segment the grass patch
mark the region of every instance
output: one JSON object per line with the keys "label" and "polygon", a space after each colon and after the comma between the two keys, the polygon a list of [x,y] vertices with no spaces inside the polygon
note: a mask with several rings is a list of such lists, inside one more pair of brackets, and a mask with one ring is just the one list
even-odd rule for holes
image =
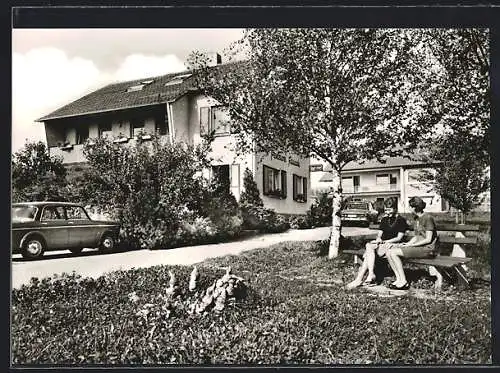
{"label": "grass patch", "polygon": [[[158,304],[168,285],[168,270],[173,268],[178,275],[181,288],[186,289],[191,268],[179,266],[162,266],[113,272],[94,280],[67,275],[60,278],[35,281],[12,292],[12,351],[14,364],[343,364],[424,364],[491,363],[491,322],[490,287],[488,283],[482,283],[471,290],[459,290],[449,287],[439,293],[427,289],[424,281],[415,281],[408,295],[387,298],[375,296],[362,289],[348,292],[343,289],[345,282],[351,280],[355,270],[350,256],[329,260],[321,254],[323,243],[284,243],[267,248],[205,261],[199,266],[201,287],[205,288],[224,273],[223,267],[231,265],[235,274],[243,277],[249,288],[247,299],[229,306],[219,314],[188,315],[183,307],[191,296],[183,296],[168,319]],[[147,302],[155,306],[147,317],[135,315]],[[135,303],[127,295],[134,291],[139,298]],[[428,296],[412,296],[417,289]]]}

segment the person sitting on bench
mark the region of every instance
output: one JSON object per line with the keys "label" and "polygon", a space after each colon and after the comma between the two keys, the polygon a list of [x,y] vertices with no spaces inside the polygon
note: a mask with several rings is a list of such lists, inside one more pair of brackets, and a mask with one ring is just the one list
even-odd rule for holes
{"label": "person sitting on bench", "polygon": [[423,212],[427,204],[421,198],[417,197],[413,197],[409,199],[409,205],[413,210],[415,217],[414,231],[415,235],[410,241],[393,246],[387,252],[387,258],[390,265],[396,276],[396,281],[389,286],[390,289],[399,290],[408,290],[409,286],[404,271],[401,257],[408,258],[431,258],[436,256],[437,252],[437,245],[438,237],[436,228],[436,224],[433,217],[428,213]]}
{"label": "person sitting on bench", "polygon": [[[346,285],[346,289],[352,289],[361,285],[376,285],[376,277],[374,271],[376,255],[383,258],[386,254],[386,251],[394,244],[402,240],[408,227],[407,220],[397,213],[397,200],[394,196],[384,200],[384,209],[385,215],[380,222],[378,235],[376,239],[367,243],[363,263],[359,269],[356,277],[353,281]],[[367,271],[368,275],[363,283],[363,277]]]}

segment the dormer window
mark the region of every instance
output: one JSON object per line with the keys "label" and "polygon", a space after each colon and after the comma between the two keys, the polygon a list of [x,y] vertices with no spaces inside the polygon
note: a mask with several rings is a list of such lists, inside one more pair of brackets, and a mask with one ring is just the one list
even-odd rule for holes
{"label": "dormer window", "polygon": [[154,82],[154,80],[153,79],[149,79],[147,80],[141,81],[141,82],[131,86],[127,88],[127,92],[130,92],[141,91],[145,86],[150,84]]}
{"label": "dormer window", "polygon": [[127,92],[133,92],[142,90],[145,85],[146,84],[137,84],[139,85],[130,86],[127,90]]}
{"label": "dormer window", "polygon": [[182,83],[185,79],[189,78],[192,74],[190,73],[188,74],[186,74],[178,75],[174,77],[169,81],[166,84],[165,82],[165,86],[175,85],[178,84]]}

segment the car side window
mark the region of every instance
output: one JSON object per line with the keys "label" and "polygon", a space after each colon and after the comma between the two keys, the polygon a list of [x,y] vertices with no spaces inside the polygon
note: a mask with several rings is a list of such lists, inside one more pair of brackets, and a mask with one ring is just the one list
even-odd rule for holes
{"label": "car side window", "polygon": [[61,220],[65,220],[65,216],[63,207],[58,206],[46,206],[43,210],[41,220],[46,221]]}
{"label": "car side window", "polygon": [[69,206],[71,207],[66,207],[66,211],[68,219],[71,220],[89,220],[89,219],[83,208],[79,206]]}

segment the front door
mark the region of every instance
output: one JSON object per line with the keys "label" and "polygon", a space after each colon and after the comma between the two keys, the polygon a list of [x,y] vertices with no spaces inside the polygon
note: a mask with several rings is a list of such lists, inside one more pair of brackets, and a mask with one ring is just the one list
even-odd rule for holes
{"label": "front door", "polygon": [[214,180],[217,180],[218,185],[219,185],[223,188],[228,191],[230,190],[230,170],[229,165],[220,165],[216,166],[212,166],[212,176]]}

